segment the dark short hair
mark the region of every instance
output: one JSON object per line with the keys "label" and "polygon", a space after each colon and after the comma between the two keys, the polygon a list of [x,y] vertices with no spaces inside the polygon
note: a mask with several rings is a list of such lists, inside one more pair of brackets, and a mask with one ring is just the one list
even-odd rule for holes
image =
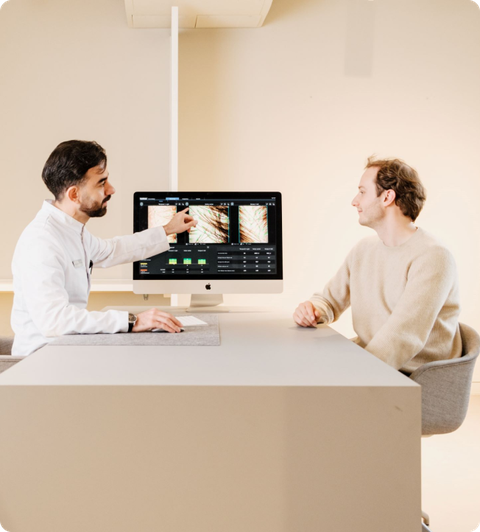
{"label": "dark short hair", "polygon": [[71,140],[60,143],[51,154],[46,162],[42,172],[42,178],[47,187],[57,200],[62,198],[65,191],[71,186],[80,184],[83,181],[88,170],[99,165],[106,168],[107,158],[105,151],[100,145],[93,141],[87,141]]}
{"label": "dark short hair", "polygon": [[426,199],[426,191],[422,183],[416,170],[401,160],[396,158],[376,160],[373,156],[368,158],[367,164],[365,168],[375,167],[379,168],[376,178],[377,197],[385,190],[393,190],[395,193],[395,203],[404,215],[415,221],[422,209]]}

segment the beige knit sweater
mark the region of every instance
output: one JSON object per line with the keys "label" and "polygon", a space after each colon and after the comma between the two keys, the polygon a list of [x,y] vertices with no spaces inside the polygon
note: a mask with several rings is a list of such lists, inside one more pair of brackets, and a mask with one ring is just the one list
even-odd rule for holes
{"label": "beige knit sweater", "polygon": [[321,322],[332,323],[351,305],[354,329],[358,337],[355,341],[362,347],[395,368],[410,372],[426,362],[460,357],[462,349],[458,320],[460,310],[457,272],[455,262],[449,250],[434,237],[420,228],[403,245],[388,248],[377,236],[363,239],[350,252],[341,268],[321,293],[315,293],[310,300],[322,314]]}

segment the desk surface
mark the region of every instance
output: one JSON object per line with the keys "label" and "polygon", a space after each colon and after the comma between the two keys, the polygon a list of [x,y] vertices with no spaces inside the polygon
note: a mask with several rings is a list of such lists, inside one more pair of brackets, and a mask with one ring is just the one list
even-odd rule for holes
{"label": "desk surface", "polygon": [[265,312],[239,313],[219,313],[221,345],[216,347],[148,346],[46,346],[0,376],[0,385],[147,385],[292,386],[396,386],[405,387],[418,386],[412,381],[328,327],[304,328],[297,327],[286,313],[269,313]]}
{"label": "desk surface", "polygon": [[328,327],[305,330],[294,325],[289,315],[259,312],[219,314],[221,345],[217,347],[47,346],[0,375],[0,425],[3,431],[0,440],[0,521],[7,530],[46,532],[104,532],[111,529],[120,532],[166,530],[176,532],[306,532],[331,531],[410,532],[420,528],[420,387]]}

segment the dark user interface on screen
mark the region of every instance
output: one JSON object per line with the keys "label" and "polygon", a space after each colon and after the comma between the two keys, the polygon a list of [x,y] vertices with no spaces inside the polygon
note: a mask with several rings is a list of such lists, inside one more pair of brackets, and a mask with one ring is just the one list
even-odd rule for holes
{"label": "dark user interface on screen", "polygon": [[280,198],[276,196],[260,198],[238,197],[234,199],[226,197],[211,198],[201,197],[197,194],[190,197],[174,195],[162,198],[135,193],[135,231],[166,225],[176,213],[188,208],[188,213],[198,221],[197,226],[187,233],[168,235],[170,250],[164,253],[136,263],[134,271],[134,279],[187,277],[192,279],[213,278],[238,278],[265,279],[278,278],[279,273],[277,232],[279,227],[277,217]]}

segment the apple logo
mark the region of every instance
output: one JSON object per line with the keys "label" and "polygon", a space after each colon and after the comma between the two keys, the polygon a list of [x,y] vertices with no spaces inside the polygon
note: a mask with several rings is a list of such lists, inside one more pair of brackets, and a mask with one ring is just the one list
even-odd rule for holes
{"label": "apple logo", "polygon": [[208,282],[205,286],[206,290],[211,290],[211,284],[209,283]]}

